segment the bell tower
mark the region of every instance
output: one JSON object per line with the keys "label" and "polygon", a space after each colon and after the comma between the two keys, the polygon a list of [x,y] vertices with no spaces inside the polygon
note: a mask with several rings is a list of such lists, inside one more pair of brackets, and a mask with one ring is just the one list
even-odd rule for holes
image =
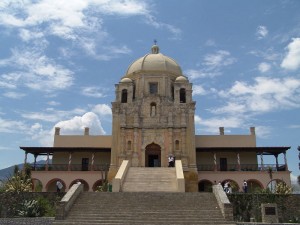
{"label": "bell tower", "polygon": [[115,86],[115,100],[112,104],[113,121],[112,134],[113,138],[112,145],[110,170],[117,170],[124,159],[129,159],[132,167],[168,167],[168,162],[167,158],[169,154],[173,154],[176,158],[181,160],[184,171],[196,171],[195,134],[194,122],[195,104],[192,98],[192,86],[187,77],[183,75],[180,67],[175,60],[160,53],[159,47],[156,44],[151,47],[151,52],[133,62],[128,68],[127,72]]}

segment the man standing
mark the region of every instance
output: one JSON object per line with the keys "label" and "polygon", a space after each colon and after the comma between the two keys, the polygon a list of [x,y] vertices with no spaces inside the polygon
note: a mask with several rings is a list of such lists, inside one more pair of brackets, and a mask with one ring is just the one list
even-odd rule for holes
{"label": "man standing", "polygon": [[58,179],[56,183],[57,191],[58,192],[60,192],[63,187],[62,183],[61,183]]}
{"label": "man standing", "polygon": [[244,180],[243,185],[244,194],[245,193],[249,192],[248,191],[248,188],[246,180]]}

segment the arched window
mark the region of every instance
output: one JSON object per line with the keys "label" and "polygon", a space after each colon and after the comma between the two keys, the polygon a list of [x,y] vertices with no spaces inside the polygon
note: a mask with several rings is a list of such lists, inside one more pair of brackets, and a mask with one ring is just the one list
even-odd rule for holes
{"label": "arched window", "polygon": [[175,143],[175,150],[179,150],[179,140],[176,140]]}
{"label": "arched window", "polygon": [[131,150],[131,141],[128,141],[127,144],[127,150]]}
{"label": "arched window", "polygon": [[156,115],[156,103],[152,102],[150,105],[150,116],[153,117]]}
{"label": "arched window", "polygon": [[172,84],[171,88],[171,92],[172,100],[174,100],[174,86]]}
{"label": "arched window", "polygon": [[180,103],[186,103],[186,90],[183,88],[181,88],[180,91]]}
{"label": "arched window", "polygon": [[123,89],[122,92],[121,99],[121,103],[127,103],[127,97],[128,93],[127,95],[127,89]]}

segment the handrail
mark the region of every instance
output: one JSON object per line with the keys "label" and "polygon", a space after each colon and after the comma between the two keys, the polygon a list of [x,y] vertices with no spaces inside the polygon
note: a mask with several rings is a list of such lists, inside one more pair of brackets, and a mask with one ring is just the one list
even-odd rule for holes
{"label": "handrail", "polygon": [[123,161],[115,177],[112,182],[112,192],[120,192],[122,190],[122,186],[128,171],[130,166],[129,160],[123,160]]}
{"label": "handrail", "polygon": [[47,168],[46,164],[31,164],[31,167],[33,171],[45,171],[48,169],[48,171],[107,171],[109,167],[109,165],[107,164],[97,164],[91,165],[73,164],[48,164],[48,168]]}
{"label": "handrail", "polygon": [[183,171],[182,164],[181,160],[175,160],[175,168],[176,172],[177,188],[178,192],[185,192],[185,181]]}
{"label": "handrail", "polygon": [[233,219],[233,209],[232,205],[229,200],[222,187],[221,184],[216,184],[218,185],[213,185],[213,192],[217,200],[219,206],[221,210],[223,217],[228,221],[232,221]]}
{"label": "handrail", "polygon": [[64,196],[58,204],[56,208],[56,214],[55,219],[60,220],[64,220],[68,214],[75,201],[83,191],[83,189],[84,185],[79,182],[75,184],[74,184]]}

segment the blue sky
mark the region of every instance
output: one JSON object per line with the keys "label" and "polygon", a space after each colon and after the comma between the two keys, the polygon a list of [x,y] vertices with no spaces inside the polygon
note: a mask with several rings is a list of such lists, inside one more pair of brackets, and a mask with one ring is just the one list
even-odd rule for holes
{"label": "blue sky", "polygon": [[[218,127],[225,127],[225,134],[248,134],[250,126],[256,126],[257,146],[291,146],[288,155],[288,162],[294,176],[298,176],[298,151],[300,128],[300,1],[255,0],[251,1],[229,0],[169,0],[159,1],[125,0],[121,1],[97,0],[21,0],[1,0],[0,5],[0,161],[0,169],[23,162],[25,153],[18,146],[52,146],[54,126],[60,126],[62,134],[82,134],[85,126],[91,127],[91,134],[111,134],[111,121],[110,103],[114,100],[114,86],[125,73],[129,65],[138,58],[150,52],[153,40],[157,39],[161,53],[174,58],[180,65],[185,74],[193,84],[193,97],[196,102],[196,134],[218,134]],[[276,163],[273,158],[269,163]]]}

